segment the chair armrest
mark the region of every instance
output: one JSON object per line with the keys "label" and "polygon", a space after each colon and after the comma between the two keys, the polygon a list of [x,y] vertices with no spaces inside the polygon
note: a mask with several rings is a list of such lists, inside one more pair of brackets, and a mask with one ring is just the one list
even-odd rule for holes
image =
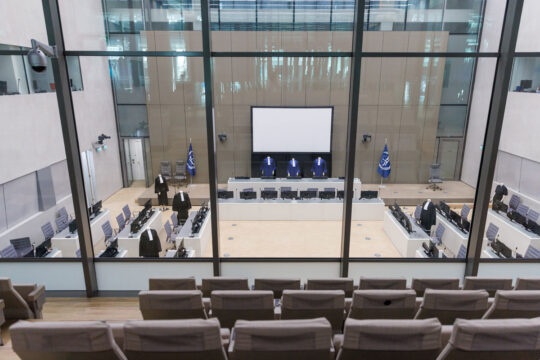
{"label": "chair armrest", "polygon": [[14,283],[13,287],[24,299],[28,301],[28,296],[31,292],[35,290],[37,286],[36,284],[19,284],[15,285]]}
{"label": "chair armrest", "polygon": [[44,304],[46,300],[45,290],[45,286],[41,285],[36,287],[36,289],[29,294],[25,299],[30,307],[34,313],[36,319],[42,319],[42,309]]}
{"label": "chair armrest", "polygon": [[221,328],[220,331],[222,345],[226,350],[228,346],[229,345],[231,333],[229,329],[227,328]]}
{"label": "chair armrest", "polygon": [[5,307],[5,303],[3,299],[0,299],[0,310],[4,309]]}
{"label": "chair armrest", "polygon": [[443,325],[441,331],[441,345],[443,349],[445,348],[448,343],[452,333],[453,329],[453,325]]}
{"label": "chair armrest", "polygon": [[209,298],[203,298],[203,305],[205,310],[208,315],[210,314],[211,306],[211,299]]}
{"label": "chair armrest", "polygon": [[343,344],[344,336],[343,334],[335,334],[333,338],[333,343],[336,353],[340,350]]}

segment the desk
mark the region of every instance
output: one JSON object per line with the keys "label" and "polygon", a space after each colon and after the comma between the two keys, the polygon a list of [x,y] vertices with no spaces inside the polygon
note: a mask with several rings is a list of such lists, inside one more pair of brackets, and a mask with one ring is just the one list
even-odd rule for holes
{"label": "desk", "polygon": [[[326,200],[316,199],[294,200],[282,199],[266,200],[260,199],[250,200],[228,199],[220,199],[218,202],[220,220],[231,221],[290,221],[341,221],[343,213],[343,200],[335,199]],[[383,219],[385,208],[384,202],[380,199],[367,199],[363,200],[353,200],[352,216],[352,220],[377,221],[382,221]]]}
{"label": "desk", "polygon": [[119,233],[117,237],[118,241],[118,247],[126,250],[130,257],[139,257],[139,243],[141,234],[149,228],[154,229],[159,233],[162,228],[162,211],[157,209],[153,209],[154,212],[141,229],[136,234],[131,234],[130,230],[130,226],[128,225]]}
{"label": "desk", "polygon": [[45,258],[56,258],[63,257],[63,255],[62,251],[53,248],[50,253],[45,256]]}
{"label": "desk", "polygon": [[389,209],[384,212],[384,221],[383,228],[396,248],[403,257],[413,258],[416,254],[416,250],[420,248],[423,242],[428,242],[430,238],[416,223],[410,216],[406,214],[412,224],[413,232],[409,234],[395,218]]}
{"label": "desk", "polygon": [[[118,248],[118,254],[113,258],[122,258],[127,257],[128,251],[125,249]],[[101,250],[98,254],[97,257],[99,257],[103,254],[105,250]]]}
{"label": "desk", "polygon": [[442,215],[437,212],[436,217],[436,224],[432,231],[436,231],[437,225],[441,224],[445,227],[445,231],[441,240],[444,245],[450,252],[457,255],[462,244],[466,248],[468,245],[468,235],[460,230],[456,225],[452,223]]}
{"label": "desk", "polygon": [[[60,250],[65,257],[77,257],[76,254],[80,247],[79,243],[78,232],[70,233],[68,228],[66,228],[51,239],[51,247]],[[105,222],[110,220],[110,213],[108,209],[104,209],[95,217],[90,219],[91,230],[93,245],[94,246],[104,241],[105,237],[102,226]]]}
{"label": "desk", "polygon": [[[177,250],[167,250],[165,257],[168,258],[174,258],[175,254],[176,254]],[[187,258],[190,258],[195,257],[195,250],[188,250],[186,251],[187,255]]]}
{"label": "desk", "polygon": [[179,245],[183,239],[184,246],[188,251],[193,249],[194,253],[193,257],[202,257],[207,246],[210,241],[211,235],[210,215],[210,211],[208,211],[201,227],[197,234],[192,234],[191,229],[193,221],[198,211],[191,211],[189,216],[184,225],[174,239],[177,246]]}
{"label": "desk", "polygon": [[[325,188],[335,188],[337,190],[344,190],[344,180],[339,178],[317,179],[308,178],[294,179],[281,178],[271,179],[252,178],[246,179],[241,179],[229,178],[227,186],[227,191],[233,191],[235,199],[240,199],[240,192],[247,188],[253,188],[256,193],[257,191],[257,197],[260,198],[261,192],[264,188],[275,188],[278,192],[278,198],[281,194],[281,187],[291,187],[292,191],[299,191],[306,190],[309,188],[317,188],[319,191]],[[354,198],[359,198],[361,194],[361,180],[355,177],[353,186],[354,190]]]}
{"label": "desk", "polygon": [[[491,209],[488,210],[486,225],[486,231],[490,222],[499,227],[498,238],[502,242],[512,250],[517,250],[517,252],[523,256],[530,245],[537,248],[540,248],[540,236],[532,232],[527,231],[524,227],[519,224],[511,222],[505,214],[499,214]],[[486,246],[487,239],[484,239],[484,246]]]}

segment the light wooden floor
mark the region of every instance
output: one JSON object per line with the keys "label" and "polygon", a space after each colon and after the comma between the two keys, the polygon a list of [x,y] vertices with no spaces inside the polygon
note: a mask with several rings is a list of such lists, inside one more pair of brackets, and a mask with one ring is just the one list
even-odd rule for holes
{"label": "light wooden floor", "polygon": [[[138,302],[138,298],[94,298],[90,299],[84,298],[48,298],[44,306],[43,320],[52,321],[85,320],[107,320],[111,321],[118,320],[138,320],[142,319],[139,308]],[[0,348],[0,359],[5,360],[19,359],[19,357],[12,351],[8,328],[14,321],[10,321],[2,326],[2,336],[5,345]]]}

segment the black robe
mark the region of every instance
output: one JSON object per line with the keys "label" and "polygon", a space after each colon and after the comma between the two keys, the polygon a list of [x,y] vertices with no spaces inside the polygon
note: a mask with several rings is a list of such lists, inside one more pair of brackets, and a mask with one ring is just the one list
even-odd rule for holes
{"label": "black robe", "polygon": [[167,206],[168,204],[168,194],[169,188],[166,180],[162,175],[162,178],[163,182],[160,182],[160,179],[158,175],[155,180],[155,191],[158,195],[158,205],[161,206]]}
{"label": "black robe", "polygon": [[148,232],[148,230],[146,230],[142,233],[140,237],[139,248],[139,256],[146,257],[159,257],[159,253],[160,253],[162,249],[160,240],[157,231],[153,229],[150,229],[152,235],[152,239],[151,241]]}
{"label": "black robe", "polygon": [[192,207],[190,199],[189,194],[185,192],[183,193],[184,199],[182,202],[182,198],[181,193],[176,193],[173,199],[172,210],[177,212],[177,218],[179,223],[182,224],[186,221],[189,215],[189,211],[188,210]]}
{"label": "black robe", "polygon": [[422,209],[420,217],[420,222],[423,228],[427,230],[428,231],[430,230],[432,226],[436,224],[436,209],[433,203],[434,202],[430,202],[426,209],[425,209],[427,201],[425,201],[422,205]]}

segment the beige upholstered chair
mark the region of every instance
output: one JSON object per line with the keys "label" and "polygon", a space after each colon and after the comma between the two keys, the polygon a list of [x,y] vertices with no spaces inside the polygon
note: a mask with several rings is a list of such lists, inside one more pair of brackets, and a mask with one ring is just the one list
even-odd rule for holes
{"label": "beige upholstered chair", "polygon": [[540,278],[518,278],[516,281],[515,290],[540,290]]}
{"label": "beige upholstered chair", "polygon": [[535,319],[509,319],[487,320],[471,320],[457,319],[453,327],[453,331],[449,342],[436,360],[536,360],[540,359],[540,318]]}
{"label": "beige upholstered chair", "polygon": [[353,360],[357,359],[368,360],[434,360],[441,349],[441,324],[437,319],[415,320],[366,320],[346,319],[342,345],[338,352],[337,360]]}
{"label": "beige upholstered chair", "polygon": [[[5,322],[4,310],[5,304],[3,300],[1,298],[0,301],[0,329]],[[3,345],[3,341],[0,332],[0,346]]]}
{"label": "beige upholstered chair", "polygon": [[321,318],[307,320],[285,320],[263,321],[246,321],[240,320],[236,322],[229,348],[229,359],[234,360],[321,360],[329,360],[333,351],[331,336],[333,331],[327,319]]}
{"label": "beige upholstered chair", "polygon": [[413,319],[415,314],[416,292],[411,289],[407,290],[356,290],[353,295],[353,299],[351,309],[349,313],[349,317],[355,319]]}
{"label": "beige upholstered chair", "polygon": [[148,320],[171,319],[190,319],[199,318],[206,319],[207,315],[203,305],[201,290],[191,290],[181,291],[171,290],[169,291],[141,291],[139,294],[139,304],[143,319]]}
{"label": "beige upholstered chair", "polygon": [[497,290],[512,290],[512,279],[496,278],[484,278],[474,277],[465,277],[463,288],[463,290],[483,290],[487,291],[490,297],[494,297]]}
{"label": "beige upholstered chair", "polygon": [[127,359],[113,339],[111,328],[106,323],[94,321],[68,322],[37,322],[19,321],[10,327],[11,342],[14,352],[23,360],[53,360],[64,359],[91,360],[95,359],[104,360],[110,360]]}
{"label": "beige upholstered chair", "polygon": [[124,350],[129,360],[144,360],[148,359],[157,360],[169,360],[177,359],[196,360],[200,359],[211,360],[227,360],[226,354],[222,344],[220,332],[220,322],[216,319],[191,319],[186,320],[132,321],[124,324]]}
{"label": "beige upholstered chair", "polygon": [[201,288],[204,298],[210,297],[212,291],[217,290],[249,290],[249,287],[247,278],[233,278],[216,277],[212,278],[206,278],[202,279],[202,284]]}
{"label": "beige upholstered chair", "polygon": [[195,279],[194,277],[190,277],[186,278],[149,278],[149,290],[197,290]]}
{"label": "beige upholstered chair", "polygon": [[272,291],[262,291],[256,290],[252,291],[246,290],[233,290],[229,291],[225,290],[217,290],[212,292],[211,298],[212,308],[212,317],[217,317],[224,328],[232,328],[235,322],[240,319],[245,320],[274,320],[274,296]]}
{"label": "beige upholstered chair", "polygon": [[401,277],[395,278],[376,278],[360,277],[359,288],[361,290],[375,290],[380,289],[391,290],[402,290],[406,289],[406,279]]}
{"label": "beige upholstered chair", "polygon": [[345,295],[342,290],[315,290],[311,291],[295,290],[284,290],[282,299],[281,314],[281,319],[307,319],[319,317],[325,317],[332,325],[332,329],[336,332],[340,332],[342,328],[344,317]]}
{"label": "beige upholstered chair", "polygon": [[269,290],[273,291],[273,295],[275,299],[280,299],[282,295],[283,290],[301,290],[301,281],[299,278],[295,279],[281,279],[277,278],[275,279],[269,278],[267,279],[255,279],[254,284],[254,290]]}
{"label": "beige upholstered chair", "polygon": [[482,317],[486,311],[488,306],[488,293],[484,290],[438,290],[426,289],[424,296],[423,301],[418,312],[415,317],[417,319],[422,319],[436,317],[444,325],[452,325],[456,318],[473,319],[478,319]]}
{"label": "beige upholstered chair", "polygon": [[482,318],[484,319],[498,319],[521,318],[531,318],[540,317],[540,290],[510,290],[508,291],[497,291],[494,301],[489,309]]}
{"label": "beige upholstered chair", "polygon": [[418,297],[423,297],[426,289],[447,290],[459,290],[459,279],[455,278],[454,279],[450,278],[444,279],[446,278],[435,279],[437,278],[412,278],[412,289],[416,291]]}
{"label": "beige upholstered chair", "polygon": [[354,289],[353,279],[349,278],[335,278],[331,279],[307,279],[306,290],[344,290],[346,298],[351,298],[353,293]]}
{"label": "beige upholstered chair", "polygon": [[5,304],[4,313],[6,319],[42,319],[42,309],[46,299],[44,286],[38,286],[34,284],[30,285],[12,285],[10,278],[0,278],[0,299],[3,299]]}

